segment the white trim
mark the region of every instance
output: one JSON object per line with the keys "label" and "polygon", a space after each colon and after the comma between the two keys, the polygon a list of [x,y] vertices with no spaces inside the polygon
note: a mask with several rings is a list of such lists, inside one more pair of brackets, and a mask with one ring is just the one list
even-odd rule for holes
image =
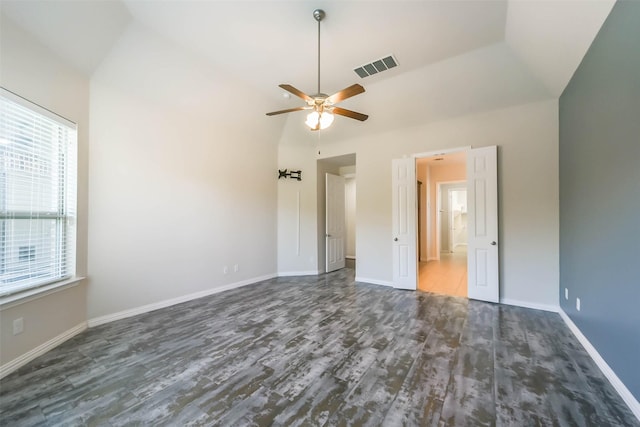
{"label": "white trim", "polygon": [[306,276],[323,274],[325,272],[323,272],[316,270],[311,270],[307,271],[294,271],[282,272],[278,272],[278,277],[282,277],[301,276]]}
{"label": "white trim", "polygon": [[376,279],[361,277],[356,276],[355,279],[356,282],[360,282],[372,284],[385,286],[394,287],[393,282],[388,281],[384,281]]}
{"label": "white trim", "polygon": [[562,318],[569,328],[580,342],[602,372],[629,407],[639,421],[640,421],[640,403],[635,398],[629,390],[619,378],[594,347],[570,318],[560,307],[559,309],[559,313]]}
{"label": "white trim", "polygon": [[63,290],[79,285],[85,278],[83,277],[76,277],[57,282],[51,284],[30,289],[0,298],[0,311],[26,303]]}
{"label": "white trim", "polygon": [[558,313],[559,307],[555,305],[542,304],[536,303],[532,303],[524,301],[505,298],[500,298],[500,304],[508,305],[526,308],[539,310],[551,312]]}
{"label": "white trim", "polygon": [[38,357],[42,355],[84,331],[87,329],[87,322],[83,322],[53,338],[31,350],[8,362],[0,366],[0,379],[1,379]]}
{"label": "white trim", "polygon": [[160,309],[207,296],[248,285],[276,277],[276,274],[270,274],[229,284],[214,288],[154,303],[94,318],[88,320],[88,325],[90,328],[115,321]]}

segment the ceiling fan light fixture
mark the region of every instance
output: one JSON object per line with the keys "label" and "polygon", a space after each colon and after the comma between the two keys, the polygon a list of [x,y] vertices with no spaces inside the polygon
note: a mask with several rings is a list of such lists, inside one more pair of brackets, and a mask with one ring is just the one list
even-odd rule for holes
{"label": "ceiling fan light fixture", "polygon": [[305,123],[310,129],[318,129],[318,127],[322,130],[328,128],[333,123],[334,119],[334,115],[326,111],[321,113],[314,111],[307,115]]}
{"label": "ceiling fan light fixture", "polygon": [[307,117],[305,124],[312,130],[326,129],[333,123],[335,114],[360,121],[367,121],[368,115],[335,106],[336,104],[356,95],[363,93],[365,90],[360,84],[354,84],[329,96],[321,92],[320,87],[320,23],[325,16],[324,10],[316,9],[313,13],[314,18],[318,24],[318,66],[317,93],[311,96],[288,84],[280,84],[279,87],[290,93],[295,95],[305,101],[307,105],[303,107],[292,108],[266,113],[269,116],[304,110],[314,110]]}
{"label": "ceiling fan light fixture", "polygon": [[328,112],[323,112],[320,116],[320,129],[325,129],[329,127],[333,123],[334,119],[334,115]]}

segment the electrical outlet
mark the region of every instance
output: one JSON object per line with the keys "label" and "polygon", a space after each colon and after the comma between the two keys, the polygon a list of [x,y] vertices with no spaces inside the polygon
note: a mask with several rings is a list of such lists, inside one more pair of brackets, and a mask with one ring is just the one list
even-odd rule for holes
{"label": "electrical outlet", "polygon": [[17,335],[23,333],[24,329],[24,319],[22,317],[15,319],[13,322],[13,335]]}
{"label": "electrical outlet", "polygon": [[576,298],[576,307],[577,311],[580,311],[581,309],[581,303],[580,298]]}
{"label": "electrical outlet", "polygon": [[240,265],[236,264],[234,266],[234,272],[238,272],[239,270],[239,266]]}
{"label": "electrical outlet", "polygon": [[565,299],[568,300],[569,298],[569,292],[568,288],[565,288]]}
{"label": "electrical outlet", "polygon": [[223,274],[226,275],[228,274],[228,266],[224,266],[223,269]]}

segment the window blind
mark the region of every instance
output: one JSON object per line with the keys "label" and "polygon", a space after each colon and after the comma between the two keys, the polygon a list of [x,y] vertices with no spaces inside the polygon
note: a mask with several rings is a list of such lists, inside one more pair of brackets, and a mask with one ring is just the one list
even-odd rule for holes
{"label": "window blind", "polygon": [[2,88],[0,92],[0,297],[72,277],[75,273],[77,148],[77,128],[75,124]]}

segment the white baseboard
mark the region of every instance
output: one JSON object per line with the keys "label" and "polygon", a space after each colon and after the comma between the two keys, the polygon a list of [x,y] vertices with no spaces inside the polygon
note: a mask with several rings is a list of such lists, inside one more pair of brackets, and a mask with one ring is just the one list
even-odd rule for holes
{"label": "white baseboard", "polygon": [[145,313],[207,296],[248,285],[258,282],[276,277],[276,274],[272,274],[253,278],[229,284],[199,292],[194,293],[134,308],[94,318],[88,320],[88,327],[93,327]]}
{"label": "white baseboard", "polygon": [[0,379],[1,379],[38,357],[42,355],[82,332],[88,328],[87,322],[83,322],[53,338],[22,355],[1,366],[0,367]]}
{"label": "white baseboard", "polygon": [[296,271],[282,272],[278,272],[278,277],[283,277],[300,276],[304,276],[317,275],[322,274],[322,272],[315,270],[311,270],[307,271]]}
{"label": "white baseboard", "polygon": [[559,307],[555,305],[540,304],[536,303],[532,303],[524,301],[510,299],[506,298],[499,299],[501,304],[509,305],[539,310],[557,313],[559,311]]}
{"label": "white baseboard", "polygon": [[361,282],[373,284],[378,285],[393,287],[393,282],[384,281],[376,279],[361,277],[356,276],[355,279],[356,282]]}
{"label": "white baseboard", "polygon": [[632,411],[636,417],[640,422],[640,404],[603,358],[566,313],[560,308],[558,312],[564,321],[572,332],[580,342],[599,368]]}

